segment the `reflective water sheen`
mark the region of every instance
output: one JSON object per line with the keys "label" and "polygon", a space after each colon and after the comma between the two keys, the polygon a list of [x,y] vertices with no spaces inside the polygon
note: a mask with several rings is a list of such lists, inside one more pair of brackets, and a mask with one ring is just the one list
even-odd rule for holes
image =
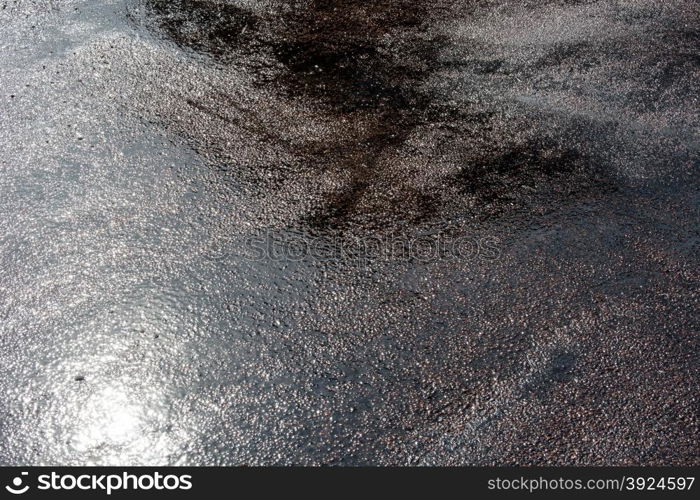
{"label": "reflective water sheen", "polygon": [[27,0],[0,7],[0,464],[442,464],[693,464],[697,461],[698,405],[697,267],[698,261],[698,117],[691,105],[698,92],[698,3],[686,0],[489,2],[463,0],[315,1],[249,0]]}

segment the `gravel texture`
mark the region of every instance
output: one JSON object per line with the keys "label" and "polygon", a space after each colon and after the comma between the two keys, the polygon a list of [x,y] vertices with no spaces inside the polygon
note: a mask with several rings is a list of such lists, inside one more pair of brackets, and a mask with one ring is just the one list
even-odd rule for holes
{"label": "gravel texture", "polygon": [[699,465],[698,195],[700,3],[691,0],[543,1],[475,0],[299,1],[247,0],[0,0],[0,464],[227,465],[249,464],[434,465]]}

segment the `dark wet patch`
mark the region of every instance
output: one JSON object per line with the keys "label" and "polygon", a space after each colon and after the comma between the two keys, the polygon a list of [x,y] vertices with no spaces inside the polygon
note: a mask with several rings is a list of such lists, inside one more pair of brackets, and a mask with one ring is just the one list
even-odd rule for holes
{"label": "dark wet patch", "polygon": [[[161,31],[178,45],[214,58],[218,62],[240,65],[256,78],[259,86],[281,93],[287,100],[316,108],[338,126],[334,140],[309,137],[287,142],[269,123],[260,123],[243,111],[235,124],[292,153],[299,163],[281,176],[294,175],[294,168],[312,174],[331,174],[342,180],[302,222],[319,229],[357,225],[380,225],[387,220],[421,222],[440,212],[447,198],[458,195],[477,211],[482,205],[517,200],[527,204],[527,194],[544,186],[569,193],[588,186],[597,169],[579,146],[566,147],[556,139],[534,132],[527,140],[503,137],[511,126],[492,126],[500,118],[478,106],[456,105],[425,89],[433,73],[455,66],[478,77],[510,72],[502,60],[485,57],[446,62],[439,57],[446,42],[433,25],[441,7],[432,1],[394,0],[378,3],[355,0],[280,2],[274,12],[256,13],[228,3],[205,0],[145,0]],[[407,140],[419,130],[445,130],[444,146],[417,152],[418,156],[443,155],[457,158],[450,174],[446,174],[444,186],[425,185],[412,167],[397,171],[396,159],[405,153]],[[582,56],[592,52],[589,43],[557,47],[535,64],[536,69],[553,65],[596,63]],[[232,119],[210,104],[189,99],[188,105],[227,122]],[[237,106],[225,95],[208,99],[224,107]],[[215,151],[220,148],[213,143],[207,147]],[[261,65],[267,65],[267,71],[259,71]]]}
{"label": "dark wet patch", "polygon": [[[392,73],[399,73],[397,68],[392,69],[380,66],[383,57],[377,48],[364,44],[350,45],[342,50],[332,46],[325,46],[322,42],[313,41],[309,42],[285,42],[275,47],[275,56],[291,71],[286,75],[286,84],[291,96],[301,93],[320,98],[329,103],[340,112],[352,112],[359,109],[374,108],[408,109],[412,106],[420,105],[420,96],[400,83],[399,79],[391,80]],[[414,73],[415,79],[420,76]]]}
{"label": "dark wet patch", "polygon": [[254,31],[257,27],[257,18],[249,12],[229,3],[212,0],[147,0],[147,6],[152,10],[152,14],[157,21],[159,26],[168,36],[180,46],[199,52],[207,53],[220,58],[228,56],[237,46],[252,39]]}
{"label": "dark wet patch", "polygon": [[393,50],[387,40],[406,36],[407,32],[424,33],[422,26],[428,14],[426,2],[395,0],[375,4],[350,0],[333,2],[309,2],[285,18],[285,28],[278,38],[270,42],[275,56],[288,70],[282,82],[292,95],[302,95],[321,99],[339,112],[351,112],[359,109],[374,108],[404,110],[424,106],[422,96],[416,89],[429,70],[431,56],[438,47],[434,42],[415,38],[409,46]]}
{"label": "dark wet patch", "polygon": [[542,57],[529,67],[538,70],[554,66],[559,66],[574,67],[580,70],[585,70],[601,64],[601,54],[603,53],[600,48],[595,46],[592,42],[586,40],[572,43],[559,44],[551,49]]}
{"label": "dark wet patch", "polygon": [[488,59],[473,59],[462,61],[458,60],[446,61],[441,62],[441,67],[446,69],[455,68],[470,71],[478,75],[487,75],[499,72],[503,68],[504,61],[497,59],[490,60]]}
{"label": "dark wet patch", "polygon": [[564,149],[553,141],[534,140],[511,148],[504,152],[474,163],[463,166],[454,179],[462,192],[472,195],[478,194],[483,201],[496,201],[512,197],[525,190],[532,190],[539,183],[557,177],[565,177],[581,170],[586,160],[578,150]]}
{"label": "dark wet patch", "polygon": [[576,356],[569,352],[558,352],[553,357],[551,364],[551,369],[550,378],[556,382],[567,382],[573,378],[573,371],[576,361]]}
{"label": "dark wet patch", "polygon": [[[340,226],[363,217],[367,196],[386,175],[385,152],[400,147],[414,128],[425,120],[425,114],[432,97],[419,90],[433,69],[440,41],[425,30],[430,5],[426,2],[395,0],[378,4],[349,0],[337,2],[309,2],[285,19],[286,28],[280,39],[272,42],[274,56],[287,68],[277,81],[285,89],[288,98],[314,101],[344,122],[362,120],[364,126],[358,131],[349,126],[339,133],[337,148],[324,146],[319,149],[313,140],[296,148],[296,153],[305,158],[316,158],[316,164],[339,173],[348,179],[339,190],[327,194],[327,202],[307,217],[306,222],[318,228]],[[406,192],[405,200],[424,214],[431,210],[433,198],[430,194]]]}
{"label": "dark wet patch", "polygon": [[548,397],[557,384],[564,384],[574,380],[577,358],[577,354],[567,350],[557,350],[552,353],[548,362],[547,368],[536,376],[523,387],[523,396],[533,395],[543,399]]}

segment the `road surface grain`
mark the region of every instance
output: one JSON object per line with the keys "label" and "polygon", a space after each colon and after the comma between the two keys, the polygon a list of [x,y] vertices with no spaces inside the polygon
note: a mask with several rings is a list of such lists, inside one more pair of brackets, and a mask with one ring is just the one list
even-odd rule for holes
{"label": "road surface grain", "polygon": [[548,1],[468,0],[307,1],[243,0],[0,0],[0,463],[8,465],[237,465],[242,464],[507,465],[699,465],[698,193],[700,4],[691,0]]}

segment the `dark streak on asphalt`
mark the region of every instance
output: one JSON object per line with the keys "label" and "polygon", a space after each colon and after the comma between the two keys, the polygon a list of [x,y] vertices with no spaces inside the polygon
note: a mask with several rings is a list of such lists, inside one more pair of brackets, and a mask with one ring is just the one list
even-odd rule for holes
{"label": "dark streak on asphalt", "polygon": [[[523,198],[522,190],[532,184],[576,185],[576,191],[615,189],[614,182],[600,166],[600,159],[591,151],[545,135],[528,138],[526,142],[510,145],[505,151],[498,147],[499,135],[488,136],[499,116],[494,112],[446,103],[423,89],[429,77],[438,70],[455,66],[453,61],[440,61],[439,52],[448,41],[431,27],[450,11],[444,4],[426,1],[394,0],[369,4],[360,0],[293,2],[285,13],[275,10],[260,17],[242,8],[217,2],[185,0],[171,1],[149,0],[157,26],[182,47],[207,55],[221,63],[239,63],[235,54],[253,55],[254,66],[267,64],[254,57],[269,54],[286,68],[273,79],[261,78],[260,85],[280,84],[290,99],[315,100],[339,122],[362,122],[357,126],[347,125],[333,140],[294,147],[294,153],[317,169],[331,169],[348,175],[341,188],[327,194],[324,204],[309,215],[309,222],[322,228],[342,228],[361,217],[365,226],[380,219],[376,226],[386,224],[386,214],[416,223],[431,217],[443,205],[441,197],[466,193],[478,204],[472,212],[491,215],[484,205],[490,202],[498,212],[504,203]],[[416,183],[390,194],[378,193],[379,200],[363,204],[391,174],[384,163],[386,154],[402,146],[418,126],[432,125],[446,131],[448,140],[465,141],[465,130],[493,142],[443,182],[450,187],[441,193]],[[583,120],[568,125],[577,140],[595,141],[599,126]],[[567,46],[535,63],[535,69],[559,64],[572,53]],[[499,61],[468,62],[478,74],[491,75],[502,69]],[[402,41],[394,51],[385,44],[389,34]],[[566,196],[572,196],[572,189],[566,189]]]}
{"label": "dark streak on asphalt", "polygon": [[[0,14],[0,122],[0,228],[0,464],[698,464],[698,165],[699,7],[690,0],[512,2],[507,0],[278,1],[274,0],[37,0],[4,2]],[[334,250],[337,242],[376,237],[386,242],[437,237],[495,245],[497,252],[466,259],[377,258],[361,262],[348,258],[246,261],[242,240],[261,229],[284,241],[312,241]]]}

